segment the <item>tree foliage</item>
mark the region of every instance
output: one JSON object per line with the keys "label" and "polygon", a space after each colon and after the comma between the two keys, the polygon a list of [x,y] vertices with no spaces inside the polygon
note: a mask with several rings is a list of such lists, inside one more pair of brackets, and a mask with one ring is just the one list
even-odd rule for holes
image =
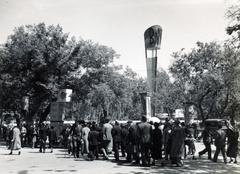
{"label": "tree foliage", "polygon": [[153,102],[155,106],[156,113],[168,113],[169,116],[172,117],[176,109],[182,108],[182,105],[181,100],[182,94],[181,90],[177,85],[176,83],[172,82],[171,83],[170,77],[168,73],[162,69],[161,68],[158,72],[157,70],[157,76],[156,80],[157,84],[157,88],[156,92],[153,96]]}
{"label": "tree foliage", "polygon": [[23,108],[22,103],[22,99],[27,95],[30,99],[30,103],[28,115],[25,115],[26,119],[30,119],[38,117],[45,120],[50,111],[50,106],[51,102],[56,101],[59,89],[66,88],[73,89],[72,102],[73,109],[72,114],[77,119],[95,119],[101,115],[119,119],[124,118],[138,118],[141,111],[141,103],[139,94],[145,87],[145,80],[137,78],[137,74],[127,67],[123,74],[118,71],[123,69],[114,65],[113,60],[119,56],[112,48],[95,43],[89,40],[77,40],[73,37],[69,39],[69,34],[63,32],[62,27],[53,25],[47,26],[43,23],[35,25],[28,25],[15,28],[14,32],[8,38],[5,44],[0,47],[0,83],[1,93],[0,97],[1,105],[1,109],[21,112]]}
{"label": "tree foliage", "polygon": [[104,67],[109,65],[117,55],[113,49],[108,47],[93,43],[94,42],[81,40],[77,41],[73,38],[69,39],[68,34],[64,33],[62,28],[59,25],[55,26],[51,25],[47,26],[43,23],[36,25],[32,25],[22,26],[15,29],[13,34],[9,36],[7,42],[1,48],[0,60],[1,66],[1,86],[2,94],[1,98],[2,108],[13,110],[21,110],[21,101],[24,96],[30,96],[30,100],[31,104],[29,116],[31,118],[37,114],[45,114],[44,117],[49,113],[49,103],[56,98],[57,93],[59,89],[69,87],[74,87],[77,82],[79,87],[81,84],[81,89],[75,89],[77,98],[84,98],[89,91],[92,85],[100,81]]}
{"label": "tree foliage", "polygon": [[[182,102],[186,105],[192,105],[196,107],[199,115],[202,120],[205,120],[207,118],[213,118],[234,117],[237,104],[239,107],[239,99],[236,98],[237,94],[239,94],[238,88],[239,74],[239,52],[226,44],[222,46],[214,42],[209,43],[205,43],[197,42],[197,47],[192,49],[188,54],[182,50],[173,54],[175,60],[173,64],[170,69],[171,72],[176,81],[175,82],[182,88],[184,99]],[[230,109],[235,106],[234,110]]]}

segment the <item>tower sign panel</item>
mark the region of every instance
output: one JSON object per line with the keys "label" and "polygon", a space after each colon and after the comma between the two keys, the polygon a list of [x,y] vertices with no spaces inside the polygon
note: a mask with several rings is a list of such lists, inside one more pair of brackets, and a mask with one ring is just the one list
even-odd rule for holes
{"label": "tower sign panel", "polygon": [[162,29],[159,25],[155,25],[151,27],[146,30],[144,34],[145,44],[145,49],[149,49],[152,50],[156,49],[160,49],[161,39],[162,33]]}

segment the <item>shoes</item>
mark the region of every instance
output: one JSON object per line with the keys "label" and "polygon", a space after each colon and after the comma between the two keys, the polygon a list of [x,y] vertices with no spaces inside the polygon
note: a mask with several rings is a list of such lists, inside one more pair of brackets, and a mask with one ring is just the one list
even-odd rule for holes
{"label": "shoes", "polygon": [[229,163],[233,162],[232,158],[229,162]]}
{"label": "shoes", "polygon": [[10,152],[9,155],[12,155],[12,152]]}
{"label": "shoes", "polygon": [[177,162],[177,167],[183,167],[183,162]]}
{"label": "shoes", "polygon": [[199,152],[198,155],[200,159],[201,157],[200,153]]}
{"label": "shoes", "polygon": [[234,163],[237,164],[237,161],[235,159]]}
{"label": "shoes", "polygon": [[50,151],[50,153],[53,153],[53,151]]}
{"label": "shoes", "polygon": [[19,156],[21,153],[21,151],[19,151],[18,154]]}
{"label": "shoes", "polygon": [[108,160],[110,159],[106,156],[102,159],[107,160]]}

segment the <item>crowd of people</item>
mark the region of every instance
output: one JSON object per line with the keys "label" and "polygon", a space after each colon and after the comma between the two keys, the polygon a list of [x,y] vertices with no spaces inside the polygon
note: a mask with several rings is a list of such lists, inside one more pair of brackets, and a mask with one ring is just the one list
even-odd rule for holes
{"label": "crowd of people", "polygon": [[[218,130],[212,130],[206,127],[199,137],[195,124],[186,125],[178,120],[167,120],[163,123],[157,123],[147,122],[147,119],[144,115],[139,122],[128,121],[127,124],[121,124],[117,121],[113,122],[106,118],[104,123],[98,124],[95,122],[75,121],[73,125],[66,126],[60,133],[60,140],[64,148],[67,149],[68,154],[73,156],[75,158],[86,156],[88,160],[99,160],[97,159],[109,160],[109,154],[113,153],[115,161],[120,161],[120,157],[128,163],[132,163],[137,165],[148,166],[154,165],[157,160],[161,161],[162,164],[173,164],[177,166],[183,166],[183,161],[189,154],[194,161],[196,158],[196,153],[195,142],[202,138],[205,148],[198,155],[200,159],[203,154],[208,153],[208,159],[217,163],[219,152],[222,152],[224,162],[227,163],[227,155],[230,159],[230,162],[237,163],[238,145],[238,141],[239,133],[234,123],[227,125],[227,130],[223,130],[220,124]],[[39,153],[45,153],[47,146],[52,153],[54,145],[59,140],[55,128],[46,123],[42,123],[38,125],[32,125],[28,127],[18,121],[17,120],[17,125],[5,131],[4,137],[10,150],[10,156],[13,152],[13,150],[18,150],[18,154],[21,155],[21,147],[28,146],[34,148],[39,147]],[[211,145],[214,141],[216,148],[215,154],[212,159],[212,152]]]}

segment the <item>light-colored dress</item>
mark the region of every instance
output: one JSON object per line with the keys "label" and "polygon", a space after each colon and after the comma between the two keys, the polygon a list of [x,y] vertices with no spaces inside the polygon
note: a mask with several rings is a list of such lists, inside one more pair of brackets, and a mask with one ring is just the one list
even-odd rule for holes
{"label": "light-colored dress", "polygon": [[14,127],[13,130],[13,134],[12,143],[11,150],[17,150],[21,149],[21,139],[20,135],[21,137],[20,129],[18,127]]}

